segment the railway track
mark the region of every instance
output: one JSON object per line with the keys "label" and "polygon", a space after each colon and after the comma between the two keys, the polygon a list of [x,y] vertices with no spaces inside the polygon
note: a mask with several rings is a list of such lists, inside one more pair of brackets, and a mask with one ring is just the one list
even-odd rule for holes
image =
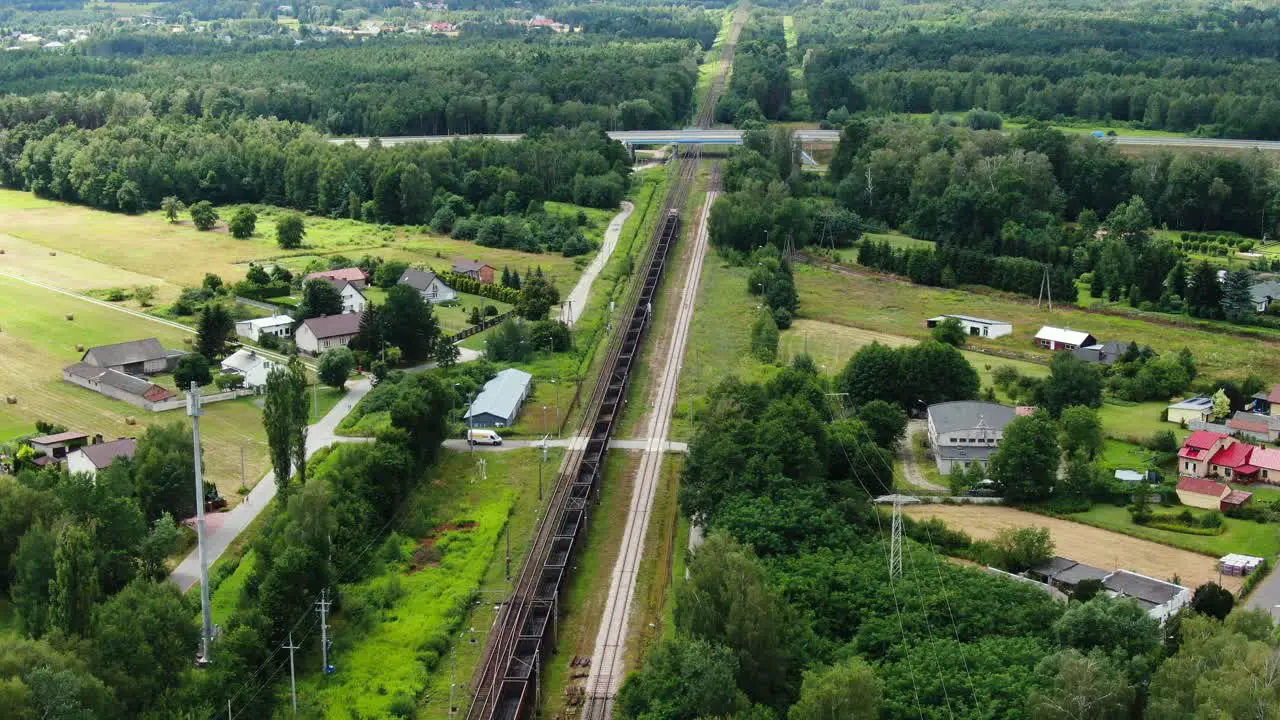
{"label": "railway track", "polygon": [[[656,233],[640,266],[645,271],[619,312],[619,330],[611,340],[601,372],[586,408],[580,436],[586,436],[585,444],[572,448],[552,491],[547,513],[539,524],[529,553],[521,569],[511,595],[498,614],[480,663],[472,679],[473,697],[466,715],[467,720],[525,720],[532,717],[541,700],[539,696],[544,664],[554,651],[561,596],[573,564],[589,530],[592,504],[598,499],[607,449],[616,420],[621,414],[633,367],[652,318],[652,307],[669,253],[680,235],[682,213],[694,183],[701,154],[699,145],[676,151],[676,179],[667,192]],[[722,65],[694,119],[697,127],[709,129],[735,53],[737,40],[748,13],[739,8],[722,57]]]}
{"label": "railway track", "polygon": [[500,612],[471,686],[475,689],[467,720],[522,720],[529,717],[540,701],[537,696],[543,664],[553,651],[561,591],[566,584],[573,557],[586,539],[593,499],[598,498],[607,449],[616,419],[620,414],[633,367],[652,315],[652,304],[670,249],[679,235],[681,211],[694,180],[701,151],[693,147],[678,158],[677,180],[669,190],[662,212],[660,226],[641,266],[645,268],[643,279],[635,287],[620,313],[619,331],[612,339],[602,370],[584,415],[585,445],[572,449],[564,472],[557,478],[546,517],[542,520],[511,596]]}

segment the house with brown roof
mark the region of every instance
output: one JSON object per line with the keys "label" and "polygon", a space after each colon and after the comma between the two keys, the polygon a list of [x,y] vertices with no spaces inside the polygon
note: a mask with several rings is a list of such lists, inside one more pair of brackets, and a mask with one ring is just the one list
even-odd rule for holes
{"label": "house with brown roof", "polygon": [[496,272],[494,267],[478,260],[471,260],[456,258],[453,263],[453,272],[457,274],[466,276],[476,280],[482,283],[493,284]]}
{"label": "house with brown roof", "polygon": [[319,354],[332,347],[346,346],[359,332],[362,313],[345,313],[340,315],[324,316],[305,320],[295,333],[295,340],[298,350],[312,354]]}
{"label": "house with brown roof", "polygon": [[337,283],[343,281],[351,283],[356,289],[362,290],[368,286],[369,275],[358,267],[349,267],[312,273],[305,276],[304,282],[317,279],[326,280]]}
{"label": "house with brown roof", "polygon": [[137,443],[133,438],[122,438],[107,442],[100,442],[79,448],[67,456],[67,468],[69,472],[96,475],[97,471],[107,468],[119,458],[126,458],[131,459],[136,451]]}

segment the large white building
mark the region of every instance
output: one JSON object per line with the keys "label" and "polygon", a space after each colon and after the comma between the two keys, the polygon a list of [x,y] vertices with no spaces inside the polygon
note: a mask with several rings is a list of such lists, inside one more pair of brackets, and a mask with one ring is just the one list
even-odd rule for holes
{"label": "large white building", "polygon": [[973,463],[980,463],[985,469],[1003,436],[1004,429],[1015,417],[1015,408],[994,403],[975,401],[953,401],[929,406],[927,411],[929,443],[933,450],[938,471],[944,474],[950,473],[953,467],[969,468]]}
{"label": "large white building", "polygon": [[946,314],[931,318],[926,321],[927,327],[931,329],[937,326],[947,319],[957,320],[965,330],[966,334],[972,337],[990,338],[998,338],[1012,334],[1013,330],[1012,324],[1008,322],[955,314]]}

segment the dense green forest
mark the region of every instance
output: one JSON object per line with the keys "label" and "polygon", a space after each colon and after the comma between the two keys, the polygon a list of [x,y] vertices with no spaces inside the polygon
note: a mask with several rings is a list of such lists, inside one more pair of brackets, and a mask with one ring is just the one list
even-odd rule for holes
{"label": "dense green forest", "polygon": [[[1280,139],[1280,32],[1280,9],[1195,2],[1175,7],[1144,2],[1098,3],[992,2],[923,4],[897,1],[836,0],[824,3],[764,3],[772,14],[756,13],[754,42],[770,42],[771,50],[744,44],[745,55],[754,66],[746,77],[734,76],[736,105],[721,108],[721,118],[732,119],[739,104],[754,99],[767,118],[793,119],[790,106],[781,101],[789,91],[786,63],[803,68],[803,83],[816,120],[835,110],[905,113],[961,112],[977,108],[1026,119],[1127,123],[1137,127],[1231,137]],[[786,58],[781,37],[781,14],[794,16],[799,43]]]}
{"label": "dense green forest", "polygon": [[150,114],[182,120],[268,117],[311,124],[330,134],[368,135],[459,134],[509,132],[593,122],[620,130],[670,127],[688,114],[696,77],[697,45],[684,41],[614,43],[577,38],[531,42],[507,41],[382,41],[369,45],[301,46],[295,49],[255,51],[235,45],[219,48],[216,41],[146,37],[140,39],[109,37],[84,44],[84,55],[17,53],[0,66],[0,85],[13,94],[0,97],[0,128],[47,118],[89,127]]}

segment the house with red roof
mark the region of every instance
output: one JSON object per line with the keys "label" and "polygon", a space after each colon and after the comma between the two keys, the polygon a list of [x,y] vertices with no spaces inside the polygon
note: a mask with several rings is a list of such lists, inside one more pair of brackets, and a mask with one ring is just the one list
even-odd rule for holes
{"label": "house with red roof", "polygon": [[1250,463],[1258,468],[1256,480],[1272,484],[1280,484],[1280,450],[1271,448],[1256,447],[1250,455]]}
{"label": "house with red roof", "polygon": [[1179,460],[1179,471],[1180,475],[1202,478],[1209,475],[1209,464],[1219,451],[1229,446],[1238,443],[1236,439],[1222,433],[1201,430],[1193,432],[1184,443],[1178,454]]}
{"label": "house with red roof", "polygon": [[1250,459],[1254,446],[1239,442],[1234,442],[1223,447],[1213,454],[1208,461],[1208,475],[1212,477],[1220,477],[1241,482],[1252,482],[1259,469],[1250,463]]}

